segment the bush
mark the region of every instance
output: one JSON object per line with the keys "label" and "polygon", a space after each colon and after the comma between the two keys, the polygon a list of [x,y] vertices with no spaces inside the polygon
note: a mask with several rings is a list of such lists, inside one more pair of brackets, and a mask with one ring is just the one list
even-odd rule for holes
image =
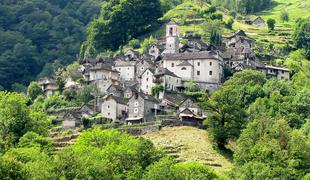
{"label": "bush", "polygon": [[129,41],[129,46],[133,48],[133,49],[137,49],[141,47],[140,42],[138,39],[131,39],[133,40]]}

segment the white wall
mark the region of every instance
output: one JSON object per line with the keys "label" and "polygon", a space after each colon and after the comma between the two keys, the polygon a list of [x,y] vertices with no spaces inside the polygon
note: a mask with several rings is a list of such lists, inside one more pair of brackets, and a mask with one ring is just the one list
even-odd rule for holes
{"label": "white wall", "polygon": [[135,80],[136,74],[135,66],[115,66],[115,69],[120,72],[120,79],[126,81],[131,81]]}
{"label": "white wall", "polygon": [[144,93],[149,94],[151,95],[151,91],[152,87],[156,84],[153,83],[153,73],[149,70],[147,70],[142,74],[141,79],[141,89]]}

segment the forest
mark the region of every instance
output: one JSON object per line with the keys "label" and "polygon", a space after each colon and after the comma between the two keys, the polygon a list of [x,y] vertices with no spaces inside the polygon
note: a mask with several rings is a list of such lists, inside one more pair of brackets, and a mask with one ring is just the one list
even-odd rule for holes
{"label": "forest", "polygon": [[[96,0],[1,0],[0,5],[0,179],[130,179],[157,180],[220,179],[299,179],[306,180],[310,179],[310,29],[310,17],[298,18],[293,25],[286,54],[273,62],[290,69],[290,80],[277,80],[267,77],[259,71],[247,70],[227,75],[226,80],[218,91],[204,92],[188,83],[186,93],[194,98],[209,115],[203,122],[203,128],[212,141],[212,147],[220,154],[224,154],[233,166],[229,171],[218,172],[208,165],[197,162],[180,162],[149,140],[142,137],[131,136],[124,132],[99,126],[87,126],[74,142],[64,149],[57,149],[50,136],[52,132],[58,130],[56,117],[49,112],[56,110],[75,107],[94,102],[96,88],[91,83],[78,90],[65,89],[64,85],[67,78],[79,81],[83,76],[77,72],[80,62],[88,58],[103,57],[123,53],[124,48],[128,47],[144,51],[155,41],[151,34],[160,28],[166,21],[165,16],[170,16],[169,11],[182,2],[177,0],[108,0],[104,1]],[[209,7],[199,12],[209,26],[204,25],[204,36],[212,45],[221,45],[222,31],[231,31],[238,16],[246,16],[271,8],[276,3],[271,0],[195,0],[195,2],[210,3]],[[37,79],[55,75],[59,93],[45,98]],[[276,34],[275,20],[267,24],[268,34]],[[223,7],[228,14],[218,13]],[[270,45],[268,51],[274,51],[275,47]],[[83,123],[87,124],[89,119],[83,119]]]}

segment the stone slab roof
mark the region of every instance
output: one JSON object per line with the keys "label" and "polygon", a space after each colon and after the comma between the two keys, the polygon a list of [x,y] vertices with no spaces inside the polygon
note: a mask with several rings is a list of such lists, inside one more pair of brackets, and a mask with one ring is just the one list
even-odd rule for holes
{"label": "stone slab roof", "polygon": [[216,57],[216,53],[213,51],[202,51],[200,52],[184,53],[166,54],[163,59],[164,60],[195,60],[202,59],[200,60],[209,59],[219,59]]}

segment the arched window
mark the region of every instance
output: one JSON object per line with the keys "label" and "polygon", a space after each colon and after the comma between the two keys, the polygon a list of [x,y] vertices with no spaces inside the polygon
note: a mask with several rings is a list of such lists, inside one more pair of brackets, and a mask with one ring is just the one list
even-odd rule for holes
{"label": "arched window", "polygon": [[181,70],[186,70],[186,67],[182,67]]}

